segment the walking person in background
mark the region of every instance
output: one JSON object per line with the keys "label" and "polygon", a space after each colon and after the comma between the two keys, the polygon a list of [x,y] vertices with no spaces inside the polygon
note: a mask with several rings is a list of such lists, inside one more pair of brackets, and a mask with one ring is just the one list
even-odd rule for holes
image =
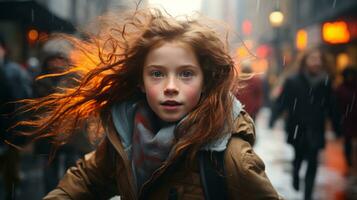
{"label": "walking person in background", "polygon": [[5,41],[4,37],[0,34],[0,58],[1,86],[0,125],[0,170],[4,181],[5,191],[5,199],[8,200],[15,198],[16,187],[19,181],[19,166],[20,158],[19,151],[15,148],[7,144],[6,141],[17,145],[21,145],[25,143],[25,137],[15,136],[14,133],[15,129],[9,130],[8,129],[24,117],[21,115],[13,115],[18,105],[13,102],[32,97],[32,84],[30,76],[27,71],[18,64],[10,60],[9,55],[9,49]]}
{"label": "walking person in background", "polygon": [[186,19],[182,20],[162,14],[158,9],[144,9],[120,16],[119,20],[114,18],[101,18],[102,29],[99,34],[83,41],[70,37],[77,49],[72,54],[73,67],[67,70],[78,73],[78,85],[67,87],[55,93],[33,101],[28,101],[28,108],[34,111],[41,108],[45,113],[26,123],[34,128],[32,134],[38,137],[51,137],[56,144],[65,144],[81,126],[90,123],[91,131],[102,136],[102,140],[96,150],[84,156],[75,167],[71,167],[55,189],[47,195],[44,199],[107,199],[116,195],[126,199],[280,199],[266,175],[264,164],[251,147],[255,139],[254,124],[239,102],[230,92],[235,80],[234,61],[226,50],[229,49],[214,30],[199,20]]}
{"label": "walking person in background", "polygon": [[243,62],[241,66],[241,72],[247,76],[249,78],[246,78],[240,82],[242,88],[239,89],[235,92],[234,93],[236,97],[244,106],[244,108],[253,119],[254,121],[256,118],[256,116],[260,109],[263,103],[263,83],[261,78],[255,74],[254,73],[250,64],[249,63],[245,63]]}
{"label": "walking person in background", "polygon": [[[46,138],[36,141],[35,146],[35,154],[40,155],[43,166],[43,173],[44,191],[46,194],[52,190],[57,186],[59,180],[63,175],[66,169],[74,165],[76,161],[86,153],[91,152],[91,147],[84,133],[84,130],[78,130],[74,137],[66,144],[62,146],[57,150],[56,154],[51,157],[50,153],[51,151],[51,142]],[[34,94],[36,98],[40,98],[56,92],[62,87],[69,87],[75,83],[71,79],[74,78],[73,74],[68,74],[60,76],[41,78],[42,77],[50,74],[63,73],[70,65],[68,57],[65,53],[58,51],[53,51],[51,52],[43,52],[44,56],[43,63],[41,67],[41,71],[34,84]]]}
{"label": "walking person in background", "polygon": [[272,115],[270,121],[270,126],[272,127],[276,119],[285,111],[287,115],[285,122],[285,127],[287,135],[287,142],[293,146],[295,154],[293,162],[293,186],[295,190],[300,190],[299,173],[303,160],[307,160],[307,170],[305,174],[305,183],[304,200],[312,200],[314,184],[318,166],[318,156],[320,151],[325,145],[325,124],[328,117],[332,120],[336,133],[339,133],[339,121],[337,109],[328,73],[327,67],[326,56],[321,49],[314,48],[305,52],[299,64],[299,71],[287,79],[283,85],[282,91],[275,103],[272,110]]}
{"label": "walking person in background", "polygon": [[345,153],[347,162],[350,167],[349,174],[352,178],[352,179],[356,179],[356,185],[357,183],[357,128],[356,124],[357,114],[357,66],[348,66],[343,72],[343,82],[336,90],[337,101],[340,109],[342,125],[342,132],[344,137]]}

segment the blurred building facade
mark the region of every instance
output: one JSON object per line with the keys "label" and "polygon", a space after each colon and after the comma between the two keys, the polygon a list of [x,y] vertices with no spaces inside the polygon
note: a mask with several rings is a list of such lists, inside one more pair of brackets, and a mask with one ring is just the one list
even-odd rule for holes
{"label": "blurred building facade", "polygon": [[[357,65],[357,1],[344,1],[328,0],[324,1],[314,0],[299,0],[294,2],[294,7],[296,8],[296,12],[294,20],[295,27],[294,27],[296,46],[298,50],[303,50],[312,46],[322,46],[326,48],[330,54],[330,62],[332,65],[333,72],[336,76],[336,84],[340,83],[340,74],[345,67],[349,65]],[[306,39],[299,38],[298,32],[306,34]]]}
{"label": "blurred building facade", "polygon": [[[349,64],[355,64],[357,57],[356,42],[357,28],[357,1],[315,0],[257,0],[253,1],[241,0],[208,0],[203,2],[202,9],[203,14],[222,20],[230,24],[235,29],[238,34],[240,39],[245,42],[245,48],[238,44],[235,48],[237,57],[241,59],[246,59],[246,57],[253,57],[248,53],[253,53],[256,57],[254,57],[253,66],[256,72],[266,72],[281,73],[293,61],[294,57],[298,52],[314,46],[324,46],[332,55],[332,63],[335,67],[335,71],[341,71],[343,67]],[[269,15],[274,11],[280,11],[283,15],[283,21],[278,27],[274,27],[269,21]],[[246,46],[250,52],[245,51]]]}
{"label": "blurred building facade", "polygon": [[[281,1],[271,0],[266,0],[262,1],[258,0],[254,1],[240,0],[224,0],[220,1],[216,0],[207,0],[202,3],[202,13],[213,18],[227,22],[235,32],[236,35],[234,49],[234,53],[237,59],[243,61],[249,60],[255,72],[265,72],[272,66],[277,65],[274,59],[271,59],[274,53],[275,43],[277,39],[280,39],[279,44],[280,48],[284,48],[285,43],[290,44],[292,40],[289,27],[285,25],[288,24],[292,21],[292,14],[288,11],[292,5],[292,0]],[[284,13],[284,21],[280,28],[273,28],[269,22],[269,14],[273,11],[279,9]]]}
{"label": "blurred building facade", "polygon": [[8,43],[11,49],[11,56],[14,60],[25,64],[26,59],[30,57],[37,56],[41,45],[40,40],[45,39],[52,33],[56,32],[63,33],[76,33],[76,30],[85,28],[88,23],[97,16],[99,16],[112,9],[123,10],[137,6],[134,0],[63,0],[59,1],[55,0],[0,0],[0,25],[1,33]]}

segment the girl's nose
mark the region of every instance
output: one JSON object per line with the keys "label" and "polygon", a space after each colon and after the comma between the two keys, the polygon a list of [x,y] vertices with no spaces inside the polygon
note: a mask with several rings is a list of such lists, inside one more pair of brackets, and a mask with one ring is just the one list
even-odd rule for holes
{"label": "girl's nose", "polygon": [[167,95],[174,95],[178,94],[178,90],[179,92],[176,81],[174,78],[169,78],[166,85],[164,89],[164,94]]}

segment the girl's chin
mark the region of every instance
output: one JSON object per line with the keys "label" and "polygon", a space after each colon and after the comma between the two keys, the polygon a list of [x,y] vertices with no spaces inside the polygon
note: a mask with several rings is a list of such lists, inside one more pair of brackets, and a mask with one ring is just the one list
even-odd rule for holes
{"label": "girl's chin", "polygon": [[162,115],[160,116],[159,114],[159,118],[164,121],[167,122],[169,122],[170,123],[179,121],[182,117],[180,116],[172,116]]}

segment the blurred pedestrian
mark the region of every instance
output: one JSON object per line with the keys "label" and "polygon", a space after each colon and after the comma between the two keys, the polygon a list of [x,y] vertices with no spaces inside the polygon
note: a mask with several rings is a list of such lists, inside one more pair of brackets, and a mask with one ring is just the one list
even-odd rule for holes
{"label": "blurred pedestrian", "polygon": [[263,85],[262,80],[258,75],[254,74],[254,73],[250,64],[248,63],[243,63],[241,67],[242,68],[241,72],[247,76],[247,77],[243,79],[240,83],[241,84],[241,88],[239,89],[234,93],[236,97],[244,106],[244,108],[253,119],[254,120],[263,103]]}
{"label": "blurred pedestrian", "polygon": [[96,151],[89,153],[68,170],[56,189],[49,193],[44,199],[108,199],[117,194],[123,199],[229,199],[280,199],[264,171],[264,163],[254,152],[251,146],[254,142],[254,124],[239,102],[230,92],[234,79],[234,63],[227,50],[228,49],[217,33],[204,23],[187,18],[180,20],[162,13],[157,9],[144,9],[119,17],[123,21],[105,18],[103,30],[97,35],[82,41],[72,38],[76,43],[77,51],[73,51],[74,65],[70,70],[76,70],[80,76],[77,87],[69,87],[36,101],[29,102],[28,109],[48,108],[45,117],[29,122],[37,129],[33,134],[40,136],[46,134],[53,137],[57,143],[65,143],[84,122],[92,122],[92,131],[102,135],[103,139]]}
{"label": "blurred pedestrian", "polygon": [[15,198],[16,185],[19,183],[19,165],[20,157],[18,149],[10,146],[7,142],[17,145],[22,145],[25,143],[25,139],[15,134],[16,129],[8,130],[9,128],[22,119],[23,115],[13,115],[18,105],[13,102],[32,97],[31,79],[27,71],[18,64],[10,60],[9,55],[9,50],[4,38],[1,34],[0,36],[0,55],[1,89],[0,122],[1,126],[0,131],[0,171],[2,172],[2,176],[4,180],[5,190],[5,199],[11,199]]}
{"label": "blurred pedestrian", "polygon": [[337,108],[334,98],[327,68],[326,56],[321,49],[315,48],[305,52],[299,64],[300,68],[298,72],[287,78],[283,85],[281,93],[274,105],[270,122],[271,127],[277,118],[285,111],[287,115],[285,122],[285,126],[287,134],[287,142],[293,146],[295,154],[293,162],[293,187],[298,191],[300,187],[299,180],[299,173],[303,160],[307,160],[307,170],[305,174],[305,183],[304,200],[312,199],[314,185],[318,164],[318,158],[319,152],[325,145],[325,123],[328,116],[332,120],[336,133],[339,133],[339,124]]}
{"label": "blurred pedestrian", "polygon": [[345,153],[347,162],[350,167],[350,175],[357,177],[357,128],[356,124],[357,114],[357,66],[348,66],[343,72],[343,82],[336,90],[337,95],[337,100],[339,107],[342,119],[341,118],[342,124],[342,132],[344,137]]}
{"label": "blurred pedestrian", "polygon": [[[64,174],[65,170],[71,166],[75,165],[76,160],[83,156],[84,154],[89,152],[92,148],[84,134],[84,130],[78,130],[74,137],[66,144],[62,146],[57,150],[56,154],[51,156],[51,142],[46,138],[36,141],[35,146],[35,153],[41,156],[41,160],[43,163],[43,173],[44,191],[47,193],[54,189],[57,185],[59,180]],[[43,76],[64,72],[70,65],[68,57],[64,52],[57,51],[53,51],[49,52],[43,52],[44,55],[43,62],[39,76],[35,82],[34,87],[34,93],[36,98],[44,97],[56,92],[62,87],[69,87],[75,84],[73,79],[74,75],[70,73],[65,75],[52,77],[45,77]]]}

